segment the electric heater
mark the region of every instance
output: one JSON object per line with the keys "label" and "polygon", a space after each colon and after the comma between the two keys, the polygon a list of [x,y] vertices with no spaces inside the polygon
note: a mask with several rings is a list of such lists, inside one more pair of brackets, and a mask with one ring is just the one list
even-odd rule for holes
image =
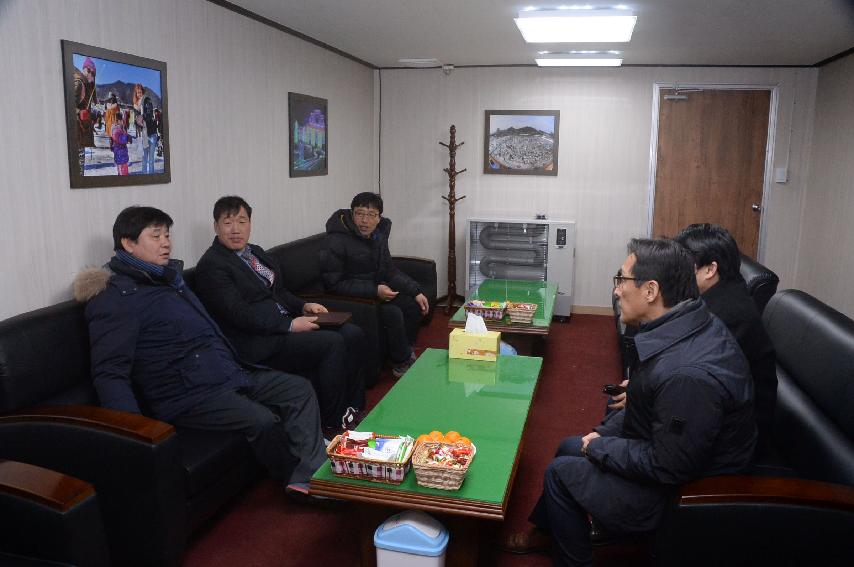
{"label": "electric heater", "polygon": [[570,317],[573,294],[576,226],[575,221],[497,219],[467,219],[466,289],[468,294],[486,279],[502,279],[547,281],[558,285],[558,293],[554,310],[556,316]]}

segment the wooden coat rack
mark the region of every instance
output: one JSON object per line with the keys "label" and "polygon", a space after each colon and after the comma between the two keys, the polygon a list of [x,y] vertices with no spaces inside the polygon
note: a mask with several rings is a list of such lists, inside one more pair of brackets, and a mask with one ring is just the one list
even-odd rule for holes
{"label": "wooden coat rack", "polygon": [[448,288],[446,297],[439,299],[445,301],[445,313],[450,315],[452,308],[462,305],[464,297],[458,294],[456,288],[455,213],[455,207],[457,202],[465,198],[465,196],[457,197],[455,191],[455,179],[457,175],[466,171],[466,169],[456,171],[455,157],[457,148],[462,146],[465,142],[456,143],[456,127],[451,124],[449,134],[449,143],[438,142],[449,150],[449,167],[444,169],[448,176],[449,191],[447,196],[441,197],[448,202],[449,208],[448,249]]}

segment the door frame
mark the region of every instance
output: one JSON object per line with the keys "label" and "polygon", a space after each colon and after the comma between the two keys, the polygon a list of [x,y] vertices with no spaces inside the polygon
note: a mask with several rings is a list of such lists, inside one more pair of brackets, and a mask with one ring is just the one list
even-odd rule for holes
{"label": "door frame", "polygon": [[761,263],[764,255],[765,231],[766,226],[765,215],[768,196],[772,183],[773,165],[779,97],[779,85],[761,84],[718,84],[696,83],[666,82],[655,82],[653,86],[649,176],[648,181],[648,205],[647,236],[651,238],[653,226],[655,195],[655,183],[657,171],[657,151],[659,128],[659,118],[661,91],[675,89],[730,90],[770,90],[768,133],[766,142],[762,197],[761,201],[760,222],[757,247],[757,261]]}

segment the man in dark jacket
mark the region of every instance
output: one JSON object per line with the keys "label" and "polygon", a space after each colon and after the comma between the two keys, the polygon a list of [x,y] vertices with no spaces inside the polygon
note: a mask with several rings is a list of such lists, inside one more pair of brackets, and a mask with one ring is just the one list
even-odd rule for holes
{"label": "man in dark jacket", "polygon": [[759,436],[758,453],[769,453],[773,445],[773,418],[776,401],[777,380],[774,349],[761,321],[761,317],[740,273],[741,254],[733,237],[727,230],[717,224],[690,224],[674,238],[694,255],[697,283],[702,298],[711,312],[721,319],[735,338],[749,362],[755,393],[755,413]]}
{"label": "man in dark jacket", "polygon": [[622,322],[641,325],[636,340],[640,362],[629,384],[629,403],[590,433],[578,440],[579,454],[556,457],[546,470],[543,493],[530,518],[536,529],[512,535],[504,545],[511,551],[524,552],[541,549],[553,541],[555,565],[592,565],[589,515],[607,530],[617,532],[640,532],[655,529],[673,489],[702,476],[738,473],[750,462],[757,438],[752,411],[752,384],[746,359],[721,320],[711,316],[698,295],[691,256],[681,245],[670,240],[631,240],[628,256],[614,280],[614,291],[620,302]]}
{"label": "man in dark jacket", "polygon": [[170,228],[173,220],[165,213],[155,208],[132,206],[119,213],[113,228],[115,254],[105,269],[93,269],[80,275],[75,283],[78,300],[90,300],[84,312],[89,326],[93,382],[103,406],[136,413],[142,412],[133,390],[137,388],[151,416],[176,425],[199,429],[239,431],[246,436],[260,462],[265,465],[273,477],[286,483],[286,493],[304,500],[309,478],[326,459],[317,402],[310,384],[304,378],[244,363],[182,278],[182,262],[171,259]]}
{"label": "man in dark jacket", "polygon": [[319,403],[324,434],[330,439],[344,430],[356,428],[364,405],[364,387],[361,367],[365,341],[364,333],[359,327],[348,323],[335,330],[319,330],[315,315],[328,311],[320,304],[304,301],[285,289],[280,269],[261,247],[250,243],[252,207],[239,196],[225,196],[216,202],[213,209],[215,238],[197,265],[196,288],[199,297],[244,360],[288,372],[313,372],[313,382]]}
{"label": "man in dark jacket", "polygon": [[397,377],[402,376],[416,359],[412,349],[422,317],[428,313],[429,302],[415,281],[395,267],[388,248],[388,241],[392,224],[390,219],[382,217],[383,199],[375,193],[365,192],[355,196],[349,209],[341,209],[332,214],[326,224],[326,231],[329,236],[328,248],[323,263],[323,279],[327,292],[369,298],[378,298],[384,302],[380,307],[380,316],[386,332],[390,358],[393,364],[393,374]]}

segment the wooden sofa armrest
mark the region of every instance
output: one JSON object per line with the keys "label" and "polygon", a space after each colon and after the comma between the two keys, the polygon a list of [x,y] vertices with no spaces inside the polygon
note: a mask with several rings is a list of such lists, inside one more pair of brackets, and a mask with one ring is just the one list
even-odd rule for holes
{"label": "wooden sofa armrest", "polygon": [[704,478],[684,486],[680,492],[678,506],[762,502],[772,504],[783,504],[809,506],[819,508],[830,508],[854,512],[854,488],[844,485],[794,478],[732,475]]}
{"label": "wooden sofa armrest", "polygon": [[35,502],[61,512],[66,512],[82,501],[95,495],[94,487],[87,482],[49,469],[21,462],[5,460],[0,460],[0,492],[13,495],[26,500]]}
{"label": "wooden sofa armrest", "polygon": [[160,443],[175,433],[174,426],[139,414],[108,409],[96,406],[72,405],[56,405],[54,406],[40,406],[14,412],[0,417],[0,424],[31,421],[48,422],[83,426],[98,429],[122,436],[153,444]]}

